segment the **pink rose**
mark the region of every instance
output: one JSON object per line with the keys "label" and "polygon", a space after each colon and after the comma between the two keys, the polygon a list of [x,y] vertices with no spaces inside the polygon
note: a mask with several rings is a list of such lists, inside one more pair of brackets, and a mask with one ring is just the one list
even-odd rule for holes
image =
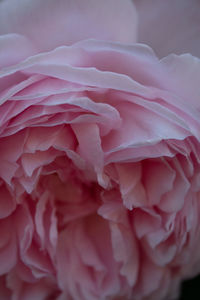
{"label": "pink rose", "polygon": [[127,0],[76,0],[42,1],[8,0],[0,3],[0,209],[0,293],[2,300],[126,300],[149,300],[176,299],[182,279],[195,275],[200,269],[200,205],[199,201],[200,189],[200,112],[199,103],[200,87],[199,83],[200,59],[191,55],[170,55],[160,61],[148,46],[137,44],[137,21],[140,34],[141,22],[145,1],[136,2],[139,16],[138,21],[135,7]]}

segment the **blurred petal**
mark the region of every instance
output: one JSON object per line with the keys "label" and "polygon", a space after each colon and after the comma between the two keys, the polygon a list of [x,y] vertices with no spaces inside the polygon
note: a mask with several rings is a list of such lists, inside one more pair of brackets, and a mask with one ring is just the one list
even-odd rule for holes
{"label": "blurred petal", "polygon": [[141,42],[150,45],[156,52],[158,56],[162,57],[167,55],[170,53],[174,53],[179,54],[188,52],[195,56],[200,57],[200,0],[134,0],[133,1],[138,11],[139,19],[138,17],[139,35],[139,42]]}
{"label": "blurred petal", "polygon": [[[0,36],[0,68],[15,64],[31,55],[34,55],[36,52],[30,41],[23,36],[18,34],[8,34]],[[15,45],[15,47],[12,46]]]}
{"label": "blurred petal", "polygon": [[13,222],[11,217],[3,219],[0,222],[1,233],[0,240],[0,276],[9,272],[15,265],[17,261],[17,246],[16,242],[15,233],[13,230]]}
{"label": "blurred petal", "polygon": [[5,186],[1,186],[0,189],[0,200],[1,198],[0,205],[0,219],[4,218],[10,215],[14,210],[16,206],[15,202],[12,196],[9,192]]}
{"label": "blurred petal", "polygon": [[0,276],[0,293],[2,300],[10,299],[11,297],[11,293],[9,289],[7,288],[6,281],[6,277],[4,276]]}
{"label": "blurred petal", "polygon": [[68,45],[83,39],[92,38],[117,41],[126,43],[135,41],[136,37],[136,14],[135,9],[130,0],[84,0],[86,1],[78,0],[73,1],[67,0],[60,0],[56,1],[52,0],[27,0],[10,0],[0,3],[0,34],[15,33],[19,33],[24,35],[30,39],[40,50],[45,51],[61,45]]}

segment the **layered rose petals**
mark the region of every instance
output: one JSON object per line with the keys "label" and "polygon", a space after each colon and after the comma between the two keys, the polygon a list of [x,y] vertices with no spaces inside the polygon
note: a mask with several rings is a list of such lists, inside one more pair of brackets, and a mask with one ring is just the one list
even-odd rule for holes
{"label": "layered rose petals", "polygon": [[[0,293],[11,300],[49,299],[66,300],[130,299],[134,300],[151,299],[170,299],[172,293],[178,293],[180,281],[199,271],[200,257],[197,251],[200,239],[199,222],[200,218],[199,195],[200,190],[199,123],[199,85],[196,79],[200,71],[200,61],[190,56],[175,56],[159,61],[148,47],[141,45],[122,46],[121,44],[94,40],[88,40],[68,46],[63,46],[42,54],[27,54],[32,48],[27,48],[27,52],[11,64],[1,63],[0,78],[0,225]],[[187,73],[188,61],[191,67],[189,79]]]}

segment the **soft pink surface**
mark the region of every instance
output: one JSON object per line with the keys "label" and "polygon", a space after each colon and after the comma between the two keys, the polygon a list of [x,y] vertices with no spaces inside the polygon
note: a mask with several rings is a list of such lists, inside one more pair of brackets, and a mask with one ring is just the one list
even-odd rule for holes
{"label": "soft pink surface", "polygon": [[[200,109],[199,94],[200,60],[190,55],[170,55],[160,61],[148,46],[133,43],[136,36],[136,11],[129,1],[100,1],[86,1],[82,12],[81,1],[28,1],[24,1],[8,0],[0,4],[0,97],[0,290],[1,300],[126,300],[151,300],[174,299],[178,293],[181,280],[196,274],[200,269],[200,204],[199,200],[200,190]],[[47,29],[52,11],[60,15],[59,23],[53,20],[49,28],[61,33],[61,27],[66,30],[66,40],[63,34],[57,35]],[[76,30],[76,17],[82,18],[81,32]],[[105,18],[102,27],[96,17],[102,19],[102,13]],[[112,13],[115,18],[109,16],[109,4]],[[97,39],[84,40],[89,37]],[[47,26],[46,31],[41,25]],[[6,16],[11,18],[9,23]]]}
{"label": "soft pink surface", "polygon": [[196,56],[200,57],[200,0],[133,0],[133,1],[137,8],[139,24],[138,25],[138,41],[149,45],[154,48],[157,54],[162,57],[171,53],[181,54],[186,52]]}

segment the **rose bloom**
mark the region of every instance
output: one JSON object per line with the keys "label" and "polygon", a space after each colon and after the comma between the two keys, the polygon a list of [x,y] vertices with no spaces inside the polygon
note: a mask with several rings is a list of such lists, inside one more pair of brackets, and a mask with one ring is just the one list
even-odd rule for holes
{"label": "rose bloom", "polygon": [[[0,300],[7,300],[169,300],[178,298],[181,281],[200,272],[200,83],[200,59],[189,54],[172,55],[159,59],[150,47],[135,42],[140,41],[151,45],[160,57],[168,54],[171,48],[177,54],[187,51],[198,56],[198,39],[192,44],[188,41],[188,49],[182,48],[182,36],[191,38],[197,30],[195,17],[199,14],[199,4],[191,11],[188,7],[196,1],[174,1],[174,10],[171,1],[143,0],[135,2],[136,7],[128,0],[57,0],[4,0],[0,4]],[[177,39],[173,35],[170,47],[170,36],[175,33],[176,20],[180,21],[184,29]],[[192,18],[194,27],[187,24]],[[184,16],[181,4],[184,3]]]}

